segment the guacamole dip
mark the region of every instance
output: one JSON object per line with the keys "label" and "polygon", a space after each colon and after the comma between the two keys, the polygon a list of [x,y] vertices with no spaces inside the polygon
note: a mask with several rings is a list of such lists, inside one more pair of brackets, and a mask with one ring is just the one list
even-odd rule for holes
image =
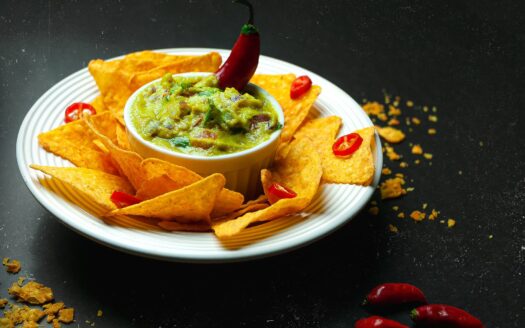
{"label": "guacamole dip", "polygon": [[219,89],[216,75],[193,77],[173,76],[169,73],[159,81],[150,85],[139,93],[130,109],[130,115],[132,123],[142,138],[155,144],[181,153],[210,156],[232,153],[251,148],[267,140],[273,132],[281,127],[276,113],[270,102],[259,94],[242,94],[234,88]]}

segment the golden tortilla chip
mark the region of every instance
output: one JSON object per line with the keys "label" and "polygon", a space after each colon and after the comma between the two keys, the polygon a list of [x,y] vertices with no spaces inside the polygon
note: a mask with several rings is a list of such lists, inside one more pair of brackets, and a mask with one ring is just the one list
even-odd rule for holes
{"label": "golden tortilla chip", "polygon": [[213,221],[217,224],[221,222],[232,220],[245,214],[249,212],[253,212],[256,211],[261,210],[270,206],[269,204],[265,203],[259,203],[255,204],[251,204],[244,207],[243,208],[229,214],[225,216],[217,218]]}
{"label": "golden tortilla chip", "polygon": [[215,235],[219,238],[226,238],[231,237],[239,233],[253,223],[258,222],[268,221],[301,211],[309,204],[309,200],[305,198],[299,198],[295,198],[287,199],[283,199],[272,205],[264,209],[255,212],[251,212],[233,220],[222,221],[212,224]]}
{"label": "golden tortilla chip", "polygon": [[107,111],[107,109],[103,101],[103,97],[100,95],[99,94],[91,103],[91,104],[95,109],[97,113],[101,113],[105,111]]}
{"label": "golden tortilla chip", "polygon": [[161,221],[157,224],[162,228],[169,231],[175,231],[198,232],[206,232],[211,231],[211,226],[207,224],[191,223],[182,223],[174,221]]}
{"label": "golden tortilla chip", "polygon": [[127,178],[135,189],[139,189],[143,181],[142,171],[141,167],[142,157],[138,154],[134,152],[122,149],[117,146],[106,136],[99,132],[94,121],[89,117],[85,117],[84,119],[88,127],[100,140],[108,150],[111,158],[121,174]]}
{"label": "golden tortilla chip", "polygon": [[122,149],[127,150],[131,150],[127,136],[126,130],[121,124],[117,124],[116,127],[116,133],[117,145]]}
{"label": "golden tortilla chip", "polygon": [[283,110],[285,121],[281,136],[281,140],[284,142],[291,140],[295,132],[307,116],[311,108],[321,91],[320,87],[314,84],[308,92],[297,99],[290,99],[290,88],[292,83],[296,78],[294,74],[278,75],[272,75],[258,74],[253,76],[250,82],[255,84],[261,87],[271,94],[279,103]]}
{"label": "golden tortilla chip", "polygon": [[[62,125],[50,131],[39,134],[38,139],[40,144],[45,150],[72,162],[75,166],[99,170],[112,174],[118,174],[117,170],[111,162],[110,158],[92,142],[98,137],[89,130],[86,124],[82,119]],[[107,111],[90,117],[92,121],[97,123],[103,131],[102,133],[108,136],[114,136],[115,121]]]}
{"label": "golden tortilla chip", "polygon": [[110,199],[111,195],[114,191],[120,191],[132,194],[134,193],[132,186],[123,178],[100,171],[85,168],[69,167],[55,167],[35,165],[34,164],[29,167],[43,172],[70,186],[84,195],[93,202],[108,210],[114,210],[116,207]]}
{"label": "golden tortilla chip", "polygon": [[159,54],[147,51],[128,55],[122,59],[107,61],[99,59],[91,61],[88,66],[89,70],[96,82],[99,89],[105,105],[124,126],[123,113],[124,105],[133,92],[143,85],[156,79],[161,77],[166,73],[181,73],[190,71],[213,72],[217,70],[221,63],[221,56],[217,53],[213,52],[200,56],[178,56]]}
{"label": "golden tortilla chip", "polygon": [[310,140],[311,145],[320,153],[323,169],[323,180],[327,182],[338,183],[344,183],[364,185],[369,185],[372,181],[374,173],[374,162],[372,153],[372,149],[375,145],[374,128],[372,127],[362,129],[354,132],[359,133],[363,139],[362,145],[353,155],[348,158],[340,158],[334,155],[332,147],[341,124],[341,119],[336,116],[330,116],[312,120],[303,125],[294,136],[296,140],[306,139]]}
{"label": "golden tortilla chip", "polygon": [[[144,175],[144,182],[137,192],[137,197],[141,199],[150,199],[171,191],[182,188],[202,179],[200,175],[184,167],[180,166],[155,158],[149,158],[144,160],[141,164]],[[218,217],[234,211],[240,207],[244,200],[244,196],[237,192],[227,189],[223,189],[220,193],[217,201],[211,215],[213,217]]]}
{"label": "golden tortilla chip", "polygon": [[[261,173],[261,179],[267,196],[267,186],[273,182],[277,182],[282,185],[293,190],[299,197],[308,199],[309,201],[314,197],[317,192],[323,171],[321,159],[316,149],[308,139],[299,139],[293,141],[290,145],[290,149],[285,158],[281,159],[276,162],[271,170],[271,175],[264,169]],[[272,202],[270,197],[267,198]]]}
{"label": "golden tortilla chip", "polygon": [[217,198],[225,183],[225,179],[223,175],[219,174],[213,174],[188,186],[167,193],[146,201],[137,204],[112,211],[108,215],[130,215],[143,216],[162,219],[163,220],[174,220],[184,223],[192,223],[201,222],[210,223],[210,214],[215,204]]}

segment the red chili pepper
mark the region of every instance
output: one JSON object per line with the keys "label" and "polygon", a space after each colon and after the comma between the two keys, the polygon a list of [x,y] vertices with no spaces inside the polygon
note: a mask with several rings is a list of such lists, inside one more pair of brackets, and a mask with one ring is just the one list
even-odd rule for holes
{"label": "red chili pepper", "polygon": [[94,107],[87,103],[79,102],[72,104],[66,108],[65,113],[65,123],[69,123],[76,120],[80,119],[82,115],[95,115],[96,111]]}
{"label": "red chili pepper", "polygon": [[235,43],[229,56],[225,63],[220,67],[216,73],[220,88],[232,87],[240,91],[244,88],[254,74],[257,67],[260,53],[260,37],[257,29],[254,25],[253,7],[247,0],[236,0],[235,3],[239,3],[248,6],[250,11],[250,17],[247,24],[242,26],[240,35]]}
{"label": "red chili pepper", "polygon": [[295,198],[297,195],[294,191],[278,183],[274,182],[275,183],[272,183],[268,189],[268,194],[269,199],[272,204],[279,200],[279,199],[288,198]]}
{"label": "red chili pepper", "polygon": [[338,138],[332,147],[334,155],[344,158],[348,157],[358,150],[362,143],[363,139],[359,134],[355,133],[351,133]]}
{"label": "red chili pepper", "polygon": [[298,98],[310,90],[312,83],[311,79],[307,76],[305,75],[303,76],[298,77],[292,82],[290,90],[290,96],[293,100]]}
{"label": "red chili pepper", "polygon": [[481,321],[467,312],[461,309],[452,306],[440,304],[432,304],[421,306],[411,311],[410,315],[412,320],[419,326],[419,325],[427,327],[456,328],[482,328],[484,327]]}
{"label": "red chili pepper", "polygon": [[367,318],[363,318],[359,320],[355,323],[354,328],[409,328],[409,327],[398,322],[378,316],[372,316]]}
{"label": "red chili pepper", "polygon": [[399,305],[409,303],[427,303],[426,299],[422,291],[418,288],[410,284],[404,283],[386,283],[377,286],[371,290],[364,300],[363,305],[369,304],[373,306],[384,306]]}
{"label": "red chili pepper", "polygon": [[110,198],[113,203],[119,208],[130,206],[141,202],[141,200],[132,195],[120,191],[117,191],[113,192]]}

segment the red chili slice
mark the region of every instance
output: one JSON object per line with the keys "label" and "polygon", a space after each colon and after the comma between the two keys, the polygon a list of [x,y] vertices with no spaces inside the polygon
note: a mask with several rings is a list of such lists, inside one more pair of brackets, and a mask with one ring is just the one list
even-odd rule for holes
{"label": "red chili slice", "polygon": [[410,316],[413,321],[419,326],[430,327],[468,328],[483,328],[484,326],[480,320],[463,310],[452,306],[440,304],[431,304],[427,305],[421,306],[411,311]]}
{"label": "red chili slice", "polygon": [[290,92],[290,96],[292,99],[296,99],[303,95],[304,94],[310,89],[312,85],[312,81],[307,75],[298,77],[292,82]]}
{"label": "red chili slice", "polygon": [[288,198],[295,198],[297,195],[294,191],[278,183],[274,182],[268,189],[269,197],[270,202],[273,203],[279,200],[279,199]]}
{"label": "red chili slice", "polygon": [[362,143],[363,139],[359,134],[355,133],[351,133],[338,138],[332,147],[334,154],[339,157],[347,157],[351,155],[356,151],[357,151]]}
{"label": "red chili slice", "polygon": [[114,191],[116,192],[113,192],[110,198],[113,203],[119,208],[130,206],[141,202],[141,200],[132,195],[129,194],[124,192],[118,191]]}
{"label": "red chili slice", "polygon": [[354,328],[408,328],[408,326],[407,326],[395,321],[378,316],[372,316],[367,318],[363,318],[359,320],[355,323]]}
{"label": "red chili slice", "polygon": [[381,306],[390,306],[411,303],[427,303],[426,299],[423,293],[420,289],[413,285],[405,283],[384,283],[373,288],[366,297],[362,305]]}
{"label": "red chili slice", "polygon": [[79,102],[72,104],[66,108],[65,113],[65,122],[68,123],[79,119],[84,115],[95,115],[96,111],[94,107],[87,103]]}

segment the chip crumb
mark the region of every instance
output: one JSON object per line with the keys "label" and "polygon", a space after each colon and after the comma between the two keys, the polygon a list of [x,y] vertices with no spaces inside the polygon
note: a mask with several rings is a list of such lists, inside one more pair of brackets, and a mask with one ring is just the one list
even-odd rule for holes
{"label": "chip crumb", "polygon": [[400,124],[399,120],[395,119],[397,118],[394,118],[390,119],[387,123],[387,125],[392,126],[396,126]]}
{"label": "chip crumb", "polygon": [[434,209],[432,209],[432,210],[428,217],[429,220],[434,220],[438,217],[439,213],[439,211],[437,211]]}
{"label": "chip crumb", "polygon": [[428,204],[427,203],[423,203],[422,205],[422,209],[425,210],[428,206]]}
{"label": "chip crumb", "polygon": [[388,168],[386,167],[382,169],[382,174],[385,175],[389,175],[393,172]]}
{"label": "chip crumb", "polygon": [[402,114],[401,110],[395,106],[391,105],[389,107],[388,115],[393,116],[398,116]]}
{"label": "chip crumb", "polygon": [[6,271],[9,273],[15,274],[19,272],[21,269],[21,264],[18,260],[12,259],[5,257],[7,258],[3,258],[2,263],[6,268]]}
{"label": "chip crumb", "polygon": [[482,141],[480,141],[479,144],[480,147],[484,147],[482,146],[484,145]]}
{"label": "chip crumb", "polygon": [[462,175],[463,172],[460,170],[458,172],[459,175]]}
{"label": "chip crumb", "polygon": [[57,313],[62,309],[64,308],[64,303],[62,302],[58,302],[56,303],[50,303],[43,305],[45,315],[46,314],[47,315],[46,320],[48,323],[53,321],[56,317]]}
{"label": "chip crumb", "polygon": [[418,155],[423,154],[423,150],[421,146],[418,144],[417,144],[413,146],[411,150],[412,154],[416,154]]}
{"label": "chip crumb", "polygon": [[381,113],[377,115],[377,118],[382,121],[383,121],[383,122],[388,120],[388,116],[384,113]]}
{"label": "chip crumb", "polygon": [[4,308],[8,303],[8,300],[4,298],[3,298],[1,299],[0,300],[0,308]]}
{"label": "chip crumb", "polygon": [[445,222],[445,220],[440,220],[439,222],[442,224],[446,223]]}
{"label": "chip crumb", "polygon": [[17,284],[21,287],[26,279],[26,277],[19,277],[17,281]]}
{"label": "chip crumb", "polygon": [[395,152],[393,147],[389,146],[385,146],[386,154],[389,159],[393,161],[399,160],[403,157]]}
{"label": "chip crumb", "polygon": [[39,328],[39,324],[37,322],[31,321],[25,321],[21,327],[22,328]]}
{"label": "chip crumb", "polygon": [[103,315],[103,311],[99,309],[97,312],[97,317],[102,317]]}
{"label": "chip crumb", "polygon": [[381,183],[380,187],[381,199],[386,199],[397,198],[405,194],[406,194],[406,190],[402,187],[405,183],[405,181],[401,178],[395,177],[397,178],[394,178],[388,179]]}
{"label": "chip crumb", "polygon": [[26,302],[32,304],[38,305],[39,304],[43,304],[53,300],[53,293],[51,289],[41,284],[34,281],[30,281],[25,285],[21,287],[15,282],[8,290],[8,294],[15,296],[20,301]]}
{"label": "chip crumb", "polygon": [[58,319],[53,319],[52,324],[52,328],[61,328],[61,324],[59,323]]}
{"label": "chip crumb", "polygon": [[419,125],[421,124],[421,120],[420,119],[416,117],[412,117],[411,120],[411,122],[415,125]]}
{"label": "chip crumb", "polygon": [[424,153],[423,155],[425,159],[430,160],[433,158],[433,155],[429,153]]}
{"label": "chip crumb", "polygon": [[419,159],[415,159],[417,160],[414,160],[414,164],[419,165],[421,161]]}
{"label": "chip crumb", "polygon": [[402,168],[405,168],[409,166],[408,163],[404,162],[401,162],[399,166]]}
{"label": "chip crumb", "polygon": [[12,326],[28,322],[34,322],[36,323],[40,321],[45,314],[40,310],[35,308],[31,308],[25,305],[23,306],[13,305],[10,309],[4,312],[4,316],[13,324]]}
{"label": "chip crumb", "polygon": [[451,228],[455,226],[456,222],[454,219],[449,219],[448,218],[447,223],[448,228]]}
{"label": "chip crumb", "polygon": [[434,128],[429,128],[428,130],[428,134],[431,135],[435,135],[437,132],[438,131]]}
{"label": "chip crumb", "polygon": [[493,239],[493,235],[492,234],[488,236],[489,239]]}
{"label": "chip crumb", "polygon": [[399,218],[405,218],[405,213],[404,212],[400,212],[397,216]]}
{"label": "chip crumb", "polygon": [[417,222],[424,220],[426,215],[424,212],[421,212],[417,210],[415,210],[410,214],[410,218]]}
{"label": "chip crumb", "polygon": [[391,224],[389,224],[388,227],[389,231],[393,233],[398,233],[399,231],[397,227]]}
{"label": "chip crumb", "polygon": [[73,321],[74,317],[74,309],[72,308],[64,308],[58,311],[58,320],[61,322],[66,323],[70,323]]}
{"label": "chip crumb", "polygon": [[429,110],[428,106],[423,106],[423,110],[424,112],[428,112]]}
{"label": "chip crumb", "polygon": [[415,190],[415,188],[413,187],[410,187],[406,188],[407,193],[408,192],[411,192]]}
{"label": "chip crumb", "polygon": [[376,126],[379,135],[385,140],[390,143],[399,143],[405,139],[405,134],[400,130],[389,126],[385,127],[382,127]]}
{"label": "chip crumb", "polygon": [[384,113],[384,106],[381,104],[377,102],[366,102],[362,107],[365,112],[369,115],[374,115],[376,116],[382,113]]}
{"label": "chip crumb", "polygon": [[399,210],[399,206],[394,206],[391,208],[395,211],[398,211]]}
{"label": "chip crumb", "polygon": [[404,174],[402,173],[397,173],[396,172],[395,177],[401,178],[404,178]]}
{"label": "chip crumb", "polygon": [[414,102],[410,100],[407,100],[406,102],[406,106],[408,107],[412,107],[414,106]]}
{"label": "chip crumb", "polygon": [[379,214],[379,208],[377,206],[373,206],[368,209],[368,213],[375,216]]}
{"label": "chip crumb", "polygon": [[437,107],[433,106],[432,108],[432,112],[436,113],[437,111]]}
{"label": "chip crumb", "polygon": [[375,200],[373,200],[369,202],[371,203],[369,204],[373,205],[377,205],[377,201]]}
{"label": "chip crumb", "polygon": [[438,117],[435,115],[429,115],[428,118],[429,121],[432,122],[436,122],[438,121]]}

